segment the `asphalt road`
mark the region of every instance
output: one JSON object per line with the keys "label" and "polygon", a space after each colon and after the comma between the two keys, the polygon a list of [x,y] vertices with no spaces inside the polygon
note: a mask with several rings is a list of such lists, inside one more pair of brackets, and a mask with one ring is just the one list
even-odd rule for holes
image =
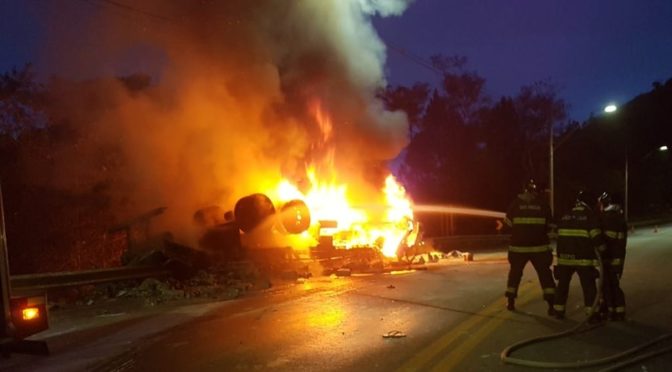
{"label": "asphalt road", "polygon": [[[476,255],[475,262],[467,263],[457,260],[446,260],[425,270],[343,278],[315,278],[274,291],[234,301],[185,307],[115,323],[93,332],[87,341],[58,347],[54,355],[46,358],[26,357],[7,370],[196,371],[276,370],[281,371],[383,371],[404,370],[469,371],[528,371],[532,369],[502,364],[498,355],[505,347],[520,340],[568,329],[583,319],[583,307],[578,278],[574,278],[568,304],[568,319],[560,321],[548,317],[537,280],[531,265],[526,268],[515,312],[505,311],[503,294],[508,266],[503,254]],[[629,241],[623,284],[627,301],[627,322],[611,322],[590,331],[532,346],[515,353],[516,357],[548,361],[572,361],[598,358],[620,352],[672,330],[672,226],[665,226],[655,233],[652,228],[641,228]],[[627,371],[668,371],[672,363],[672,352],[628,367]],[[384,338],[391,331],[399,331],[399,338]]]}

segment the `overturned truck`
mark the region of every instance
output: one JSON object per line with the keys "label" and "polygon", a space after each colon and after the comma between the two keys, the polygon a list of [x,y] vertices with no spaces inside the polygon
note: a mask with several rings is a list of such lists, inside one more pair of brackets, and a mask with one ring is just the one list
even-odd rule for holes
{"label": "overturned truck", "polygon": [[[296,271],[309,275],[337,273],[340,269],[363,271],[382,271],[393,265],[412,263],[416,256],[428,253],[423,243],[420,224],[411,218],[405,217],[376,223],[366,220],[343,222],[337,219],[316,219],[308,204],[301,199],[292,199],[275,204],[266,194],[254,193],[239,199],[230,211],[217,206],[202,208],[194,213],[193,220],[201,231],[196,247],[185,246],[174,241],[169,234],[165,235],[161,255],[179,272],[183,272],[186,276],[200,269],[218,265],[251,262],[262,271],[269,273]],[[160,208],[142,215],[151,218],[160,214],[164,209]],[[156,259],[151,254],[141,253],[143,259]]]}

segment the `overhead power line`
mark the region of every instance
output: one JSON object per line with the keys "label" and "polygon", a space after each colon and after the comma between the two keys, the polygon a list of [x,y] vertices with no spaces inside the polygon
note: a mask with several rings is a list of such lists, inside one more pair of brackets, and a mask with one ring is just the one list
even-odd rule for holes
{"label": "overhead power line", "polygon": [[136,8],[129,5],[112,0],[97,0],[100,2],[112,5],[130,12],[134,12],[140,14],[153,18],[169,22],[175,22],[175,20],[165,16],[151,12]]}
{"label": "overhead power line", "polygon": [[444,74],[445,73],[435,67],[429,62],[418,56],[408,51],[404,48],[402,48],[390,43],[387,43],[388,48],[396,52],[400,55],[421,66],[443,77]]}

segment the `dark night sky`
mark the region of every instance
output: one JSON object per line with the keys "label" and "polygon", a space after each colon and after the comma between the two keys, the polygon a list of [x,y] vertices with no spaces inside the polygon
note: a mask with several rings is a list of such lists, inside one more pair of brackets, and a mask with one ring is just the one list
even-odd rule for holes
{"label": "dark night sky", "polygon": [[[492,96],[515,95],[520,86],[539,80],[549,79],[561,87],[561,95],[570,105],[570,114],[574,119],[583,120],[592,112],[597,113],[609,102],[622,102],[651,89],[651,82],[672,79],[672,1],[666,0],[505,0],[419,0],[412,4],[402,17],[377,20],[376,25],[384,41],[426,59],[433,54],[462,55],[468,58],[468,68],[474,70],[486,79],[486,88]],[[391,83],[411,83],[418,80],[437,81],[432,72],[391,49],[388,53],[388,76]]]}
{"label": "dark night sky", "polygon": [[[672,77],[672,1],[668,0],[458,0],[416,0],[401,17],[375,20],[375,24],[385,42],[426,59],[432,54],[459,55],[468,57],[468,67],[486,78],[488,91],[492,96],[515,95],[521,86],[539,80],[549,79],[561,87],[561,95],[571,106],[570,114],[574,119],[583,120],[592,112],[598,113],[607,102],[623,102],[650,89],[652,81],[664,81]],[[42,0],[0,0],[0,72],[32,60],[38,62],[40,40],[44,35],[39,19],[43,15]],[[436,82],[436,75],[393,50],[388,50],[387,79],[394,84],[421,81]],[[53,1],[77,1],[73,0],[48,0]]]}

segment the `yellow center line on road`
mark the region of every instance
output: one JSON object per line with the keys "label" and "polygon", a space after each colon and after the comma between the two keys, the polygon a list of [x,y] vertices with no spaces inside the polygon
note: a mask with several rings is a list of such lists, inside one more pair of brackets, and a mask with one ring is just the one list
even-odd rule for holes
{"label": "yellow center line on road", "polygon": [[[430,362],[449,347],[454,342],[459,338],[463,336],[472,328],[483,322],[496,319],[491,319],[494,314],[501,312],[504,307],[503,300],[497,300],[477,313],[469,316],[466,320],[460,323],[455,327],[451,328],[447,333],[424,349],[416,354],[399,368],[399,371],[415,371],[425,369]],[[528,296],[535,295],[532,289],[536,286],[529,281],[519,287],[519,294],[522,294],[526,300]],[[506,314],[511,314],[507,310]]]}
{"label": "yellow center line on road", "polygon": [[[432,369],[432,371],[440,372],[454,370],[464,358],[468,356],[473,350],[479,344],[497,328],[513,316],[512,312],[506,311],[502,316],[490,318],[474,332],[462,343],[458,346],[450,350]],[[533,291],[526,291],[523,296],[519,296],[517,303],[524,304],[530,301],[538,295]]]}

